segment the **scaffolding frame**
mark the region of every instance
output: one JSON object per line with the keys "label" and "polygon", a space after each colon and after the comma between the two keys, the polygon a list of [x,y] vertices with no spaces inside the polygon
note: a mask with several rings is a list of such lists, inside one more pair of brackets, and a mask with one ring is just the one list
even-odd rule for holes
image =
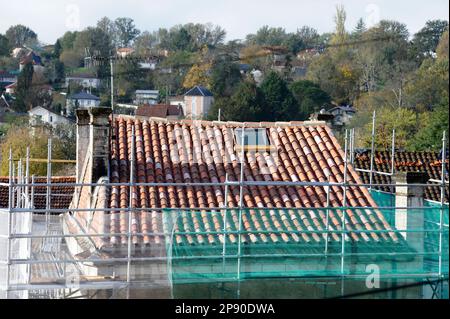
{"label": "scaffolding frame", "polygon": [[[69,263],[85,263],[79,259],[35,260],[28,259],[24,260],[11,258],[11,240],[28,239],[30,244],[32,239],[62,240],[66,238],[82,238],[124,236],[124,233],[80,234],[53,234],[49,232],[51,213],[78,212],[123,212],[123,208],[111,209],[97,208],[81,209],[77,208],[63,209],[51,209],[51,197],[56,195],[51,192],[51,187],[64,186],[82,187],[84,186],[129,187],[128,230],[126,234],[127,240],[127,257],[104,260],[89,259],[89,262],[107,263],[116,262],[125,262],[127,266],[126,281],[80,282],[79,289],[127,289],[128,298],[130,287],[136,284],[131,278],[131,263],[141,261],[166,261],[170,267],[173,260],[205,259],[216,258],[216,256],[192,257],[151,257],[145,258],[132,256],[132,236],[146,235],[171,237],[173,240],[174,232],[150,233],[133,233],[131,227],[133,214],[140,211],[161,211],[165,210],[180,211],[186,210],[205,211],[221,211],[223,220],[223,232],[208,232],[208,234],[226,235],[235,234],[238,238],[238,250],[236,255],[226,255],[226,240],[224,240],[221,257],[224,265],[227,259],[237,259],[236,280],[238,284],[238,298],[240,294],[241,270],[241,259],[250,258],[264,258],[268,255],[246,255],[241,252],[242,236],[252,232],[242,230],[243,193],[246,187],[259,186],[309,187],[314,186],[324,187],[327,193],[326,214],[327,218],[325,231],[313,230],[308,233],[325,234],[326,238],[324,252],[325,256],[337,256],[341,258],[341,280],[362,277],[357,275],[349,275],[344,272],[345,257],[356,255],[352,253],[345,253],[346,237],[350,233],[374,233],[393,232],[393,230],[366,230],[362,231],[346,229],[347,191],[348,187],[365,187],[371,189],[375,186],[407,186],[399,184],[374,184],[371,177],[369,184],[348,183],[348,165],[354,162],[355,130],[345,131],[344,179],[341,183],[323,182],[257,182],[244,180],[245,148],[241,147],[240,176],[239,181],[230,181],[227,174],[225,183],[136,183],[134,170],[136,158],[133,150],[130,164],[130,183],[52,183],[51,177],[52,165],[52,141],[48,140],[47,176],[46,183],[35,183],[35,176],[30,177],[30,156],[28,147],[25,164],[20,158],[16,168],[10,149],[9,164],[9,182],[1,185],[8,187],[8,224],[6,264],[6,291],[39,290],[66,290],[68,284],[32,284],[28,283],[14,285],[10,284],[10,267],[14,265],[27,265],[29,276],[31,276],[31,266],[36,264]],[[186,187],[225,187],[225,198],[228,198],[229,187],[239,187],[239,207],[228,207],[226,199],[223,207],[169,208],[143,208],[133,207],[133,189],[139,186]],[[446,172],[446,132],[444,132],[442,142],[442,173],[441,180],[430,180],[441,187],[441,211],[438,231],[430,231],[439,233],[439,250],[437,254],[439,259],[439,269],[437,273],[419,274],[409,274],[411,278],[424,277],[441,279],[441,288],[433,288],[433,295],[442,294],[442,279],[448,280],[442,266],[444,228],[449,226],[444,224],[445,187],[449,182],[445,180]],[[33,235],[31,223],[30,233],[17,235],[12,232],[13,216],[23,213],[45,214],[45,235]],[[339,208],[343,211],[342,230],[329,230],[330,193],[332,187],[341,187],[344,194],[344,206]],[[46,187],[46,209],[34,209],[35,187]],[[395,129],[392,138],[392,169],[391,173],[373,171],[374,141],[374,133],[372,137],[371,166],[370,174],[382,174],[393,175],[395,168],[394,162],[395,150]],[[328,253],[328,237],[333,234],[341,235],[341,253]],[[228,210],[235,210],[239,212],[239,229],[235,231],[228,230],[227,215]],[[406,209],[406,207],[379,207],[379,209]],[[133,127],[131,148],[134,149],[135,132]],[[427,187],[431,184],[408,184],[409,186]],[[408,207],[408,209],[423,209],[423,207]],[[408,230],[406,232],[418,232],[426,230]],[[375,116],[374,112],[372,133],[375,126]],[[257,208],[261,210],[273,210],[273,208]],[[275,255],[272,257],[287,257],[284,255]],[[244,134],[242,134],[242,145],[244,145]],[[279,233],[290,233],[287,229]],[[195,231],[186,234],[199,234]],[[254,231],[260,234],[265,231]],[[298,256],[308,256],[306,253]],[[419,254],[426,255],[426,251]],[[359,207],[360,210],[368,207]],[[242,131],[245,132],[245,124]],[[293,232],[300,234],[298,230]]]}

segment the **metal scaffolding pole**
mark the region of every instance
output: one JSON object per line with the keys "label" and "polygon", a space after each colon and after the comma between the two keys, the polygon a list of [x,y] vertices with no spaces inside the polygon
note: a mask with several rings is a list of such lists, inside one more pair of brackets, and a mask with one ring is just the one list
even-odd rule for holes
{"label": "metal scaffolding pole", "polygon": [[[27,184],[29,184],[30,165],[30,147],[27,147],[26,156],[26,161],[25,176],[25,180]],[[29,202],[29,192],[30,186],[31,185],[27,185],[25,189],[26,197]]]}
{"label": "metal scaffolding pole", "polygon": [[442,162],[441,173],[441,208],[440,212],[439,233],[439,266],[438,270],[440,277],[442,274],[442,268],[443,238],[443,234],[444,214],[445,192],[445,186],[446,164],[445,166],[446,158],[446,131],[444,131],[442,141],[442,154],[441,158]]}
{"label": "metal scaffolding pole", "polygon": [[393,129],[392,135],[392,139],[391,156],[391,174],[393,175],[395,172],[395,149],[396,135],[396,131],[397,130]]}
{"label": "metal scaffolding pole", "polygon": [[131,280],[131,258],[132,236],[132,212],[133,208],[134,196],[135,192],[133,191],[134,187],[134,179],[135,157],[135,128],[133,125],[132,130],[131,155],[130,168],[130,181],[129,190],[130,194],[129,198],[128,221],[128,233],[127,256],[127,299],[129,299],[130,286]]}
{"label": "metal scaffolding pole", "polygon": [[346,213],[347,191],[347,179],[348,161],[347,157],[348,153],[348,132],[346,129],[345,134],[345,146],[344,167],[344,171],[343,192],[343,204],[342,223],[342,227],[341,260],[341,273],[344,274],[345,250],[345,242],[346,220]]}
{"label": "metal scaffolding pole", "polygon": [[[225,259],[226,253],[226,248],[227,228],[227,217],[228,197],[228,184],[226,184],[225,189],[224,195],[223,220],[223,252],[222,250],[223,264],[222,266],[223,270],[223,277],[225,277],[225,269],[226,257]],[[228,182],[228,173],[226,173],[225,180],[225,182]]]}
{"label": "metal scaffolding pole", "polygon": [[12,216],[13,202],[14,204],[13,197],[13,165],[12,148],[10,148],[9,157],[9,184],[8,193],[9,197],[8,206],[8,214],[7,237],[6,266],[6,292],[7,297],[10,289],[11,256],[10,251],[11,253],[11,232]]}
{"label": "metal scaffolding pole", "polygon": [[372,190],[373,176],[374,164],[374,160],[375,140],[375,131],[376,115],[376,111],[374,111],[373,114],[372,124],[371,143],[371,148],[370,167],[370,172],[369,183],[370,185],[369,190]]}
{"label": "metal scaffolding pole", "polygon": [[348,160],[348,132],[346,129],[345,134],[345,139],[344,170],[343,193],[343,208],[342,227],[341,260],[341,295],[344,296],[344,284],[345,264],[345,251],[346,229],[346,216],[347,194],[347,182]]}
{"label": "metal scaffolding pole", "polygon": [[[327,195],[326,204],[327,209],[326,210],[326,225],[325,244],[325,255],[327,255],[328,251],[329,232],[329,217],[330,199],[330,191],[331,187],[329,186],[325,186]],[[330,176],[328,176],[328,182],[330,182]]]}
{"label": "metal scaffolding pole", "polygon": [[237,292],[238,300],[240,297],[240,285],[241,273],[240,275],[241,267],[241,260],[240,256],[241,256],[242,228],[242,219],[243,197],[243,189],[244,185],[243,184],[244,180],[245,150],[245,123],[242,127],[241,142],[241,156],[240,179],[240,188],[239,211],[239,223],[238,228],[239,226],[238,251],[238,261],[237,270],[238,288]]}
{"label": "metal scaffolding pole", "polygon": [[51,184],[52,164],[52,139],[48,139],[48,145],[47,166],[47,184],[48,184],[46,188],[46,215],[45,213],[46,221],[46,233],[50,232],[49,231],[50,214],[49,212],[51,208]]}
{"label": "metal scaffolding pole", "polygon": [[351,142],[351,146],[350,153],[351,151],[350,157],[350,161],[352,165],[354,164],[355,154],[355,128],[352,128],[350,134]]}

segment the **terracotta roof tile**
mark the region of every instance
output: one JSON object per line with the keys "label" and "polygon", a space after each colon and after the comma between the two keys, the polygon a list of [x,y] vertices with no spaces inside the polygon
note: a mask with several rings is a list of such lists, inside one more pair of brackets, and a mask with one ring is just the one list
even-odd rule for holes
{"label": "terracotta roof tile", "polygon": [[[75,177],[52,177],[51,183],[68,184],[67,186],[51,186],[51,190],[50,205],[51,209],[68,209],[72,200],[74,192],[74,186],[69,184],[73,184],[77,181]],[[35,209],[39,209],[41,210],[46,208],[46,197],[47,186],[36,186],[34,189],[34,197]],[[8,208],[8,198],[9,192],[7,186],[0,186],[0,208]],[[39,184],[43,184],[47,183],[47,178],[36,178],[35,183]],[[0,177],[0,183],[9,183],[9,177]]]}
{"label": "terracotta roof tile", "polygon": [[[426,172],[430,179],[441,180],[442,166],[438,152],[396,152],[394,160],[396,171],[415,171]],[[391,153],[386,151],[376,151],[374,158],[374,170],[382,172],[390,173],[391,169]],[[355,167],[361,169],[370,170],[370,151],[355,154]],[[425,199],[441,202],[441,191],[439,186],[430,186],[425,189]],[[391,177],[385,175],[373,174],[373,183],[378,184],[388,184],[392,183]],[[370,183],[370,174],[366,172],[358,172],[364,183]],[[391,187],[385,186],[381,186],[376,188],[386,192],[392,192],[395,190]],[[449,189],[447,185],[445,192],[445,202],[449,203]],[[449,172],[449,167],[448,160],[446,160],[446,171]],[[448,181],[448,173],[446,179]]]}
{"label": "terracotta roof tile", "polygon": [[[232,123],[181,121],[134,120],[118,117],[113,124],[114,138],[111,143],[111,181],[128,183],[130,178],[130,166],[133,125],[135,130],[135,177],[138,182],[172,182],[179,183],[224,182],[227,173],[229,181],[240,181],[240,152],[236,151],[234,129],[242,127],[242,123]],[[245,152],[244,181],[312,182],[342,182],[344,178],[344,153],[330,130],[324,123],[314,124],[294,123],[257,123],[256,127],[265,128],[270,139],[273,151]],[[323,187],[282,186],[257,186],[245,187],[243,191],[243,207],[250,208],[242,213],[242,229],[256,233],[242,236],[243,243],[273,243],[322,242],[326,234],[309,233],[305,231],[324,231],[326,227],[326,212],[317,208],[326,208],[327,192]],[[223,235],[204,234],[204,232],[220,232],[224,228],[220,207],[238,207],[240,200],[240,186],[229,186],[227,199],[225,187],[221,186],[187,186],[133,187],[131,191],[131,207],[148,208],[132,215],[132,233],[164,232],[161,208],[190,208],[193,210],[182,212],[176,224],[176,242],[192,245],[216,244],[224,241]],[[111,188],[110,207],[123,209],[114,213],[107,220],[112,232],[122,233],[121,238],[113,238],[107,244],[126,244],[128,227],[127,213],[130,203],[130,188],[124,186]],[[350,230],[392,229],[380,211],[371,209],[346,210],[346,228]],[[333,186],[330,191],[329,230],[339,230],[342,226],[344,195],[342,187]],[[347,206],[377,208],[366,188],[352,187],[347,189]],[[393,233],[372,234],[368,235],[353,232],[348,240],[361,241],[398,240]],[[164,242],[163,236],[149,236],[133,236],[133,243],[146,245]],[[227,227],[229,231],[239,229],[238,211],[230,209]],[[358,174],[349,166],[348,183],[361,183]],[[237,235],[229,234],[226,239],[233,243],[237,242]],[[333,234],[329,237],[336,242],[341,240],[340,235]],[[199,207],[209,208],[213,211],[198,211]],[[298,234],[288,233],[299,230]],[[194,232],[184,235],[178,233]]]}

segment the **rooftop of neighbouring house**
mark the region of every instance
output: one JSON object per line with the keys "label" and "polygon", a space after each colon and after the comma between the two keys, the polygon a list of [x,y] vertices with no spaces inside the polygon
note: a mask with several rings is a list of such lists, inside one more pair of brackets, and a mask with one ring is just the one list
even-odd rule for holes
{"label": "rooftop of neighbouring house", "polygon": [[[69,184],[73,184],[77,181],[75,177],[66,176],[62,177],[51,177],[51,183],[56,184],[68,184],[65,186],[50,186],[51,194],[49,200],[51,209],[68,209],[74,193],[74,186]],[[35,178],[35,183],[38,184],[34,189],[34,199],[35,209],[39,209],[41,210],[46,208],[47,200],[47,186],[39,186],[41,184],[47,184],[47,177]],[[8,208],[9,202],[9,186],[0,186],[0,208]],[[9,177],[0,177],[0,183],[5,184],[9,183]],[[30,192],[31,194],[31,187]]]}
{"label": "rooftop of neighbouring house", "polygon": [[193,88],[186,93],[185,96],[197,96],[212,97],[213,95],[208,89],[202,86],[197,86]]}
{"label": "rooftop of neighbouring house", "polygon": [[[99,233],[107,228],[111,233],[125,234],[107,239],[93,238],[99,247],[113,247],[127,244],[127,216],[118,211],[132,207],[149,209],[133,215],[132,234],[163,233],[163,218],[161,212],[164,208],[187,209],[203,212],[199,215],[187,211],[177,227],[178,232],[194,231],[197,235],[177,235],[178,244],[186,239],[190,246],[220,243],[220,236],[201,234],[205,231],[222,231],[222,225],[216,214],[209,215],[199,208],[208,208],[214,211],[223,207],[238,207],[240,200],[239,186],[228,186],[228,198],[225,198],[225,186],[189,186],[190,183],[224,183],[227,175],[229,181],[240,181],[240,153],[239,131],[245,124],[246,134],[257,136],[259,150],[255,152],[251,142],[246,144],[243,174],[244,181],[269,182],[329,182],[339,183],[344,181],[344,153],[329,127],[324,122],[246,123],[193,121],[176,121],[149,119],[144,121],[130,117],[121,116],[114,119],[112,130],[110,169],[112,183],[129,183],[131,160],[135,159],[133,175],[137,183],[177,183],[185,186],[130,187],[126,187],[112,186],[101,201],[117,211],[100,216],[93,224]],[[256,232],[243,235],[243,242],[257,244],[324,243],[323,235],[313,232],[326,230],[326,217],[323,210],[327,205],[327,190],[321,186],[270,185],[243,187],[243,206],[247,210],[242,214],[243,230]],[[347,230],[388,230],[392,229],[365,187],[349,187],[345,194],[342,187],[332,186],[329,192],[330,206],[335,209],[330,211],[329,229],[340,230],[343,221],[340,207],[348,206],[346,224]],[[354,232],[349,235],[350,240],[367,243],[386,242],[396,243],[400,239],[392,232],[371,233]],[[133,244],[145,246],[164,242],[164,236],[134,235]],[[361,183],[360,177],[349,164],[347,178],[350,183]],[[238,229],[236,211],[231,211],[230,224],[231,229]],[[333,242],[339,242],[341,238],[334,233],[330,237]],[[86,217],[75,214],[81,221]],[[299,236],[291,231],[299,231]]]}
{"label": "rooftop of neighbouring house", "polygon": [[100,100],[100,98],[96,96],[86,92],[81,92],[70,96],[70,99],[79,100]]}
{"label": "rooftop of neighbouring house", "polygon": [[183,114],[182,110],[179,106],[173,105],[159,104],[161,105],[144,105],[140,107],[136,110],[136,116],[146,117],[151,118],[149,117],[166,118],[170,116],[180,116]]}
{"label": "rooftop of neighbouring house", "polygon": [[[442,180],[442,160],[439,152],[432,152],[422,151],[418,152],[397,151],[394,158],[395,171],[414,172],[414,171],[427,172],[429,179]],[[374,155],[374,171],[390,173],[392,166],[391,152],[385,151],[376,151]],[[370,160],[371,162],[370,150],[366,150],[355,154],[355,167],[366,170],[370,170]],[[424,197],[429,200],[441,202],[441,189],[439,185],[435,183],[433,184],[437,186],[431,186],[426,188]],[[374,173],[373,176],[373,184],[391,184],[393,179],[389,176]],[[367,172],[358,172],[365,184],[370,182],[370,174]],[[392,192],[392,187],[384,186],[376,187],[376,188],[387,192]],[[445,191],[445,202],[449,203],[449,188],[447,184]],[[446,180],[448,180],[449,161],[447,158],[445,163],[446,171]]]}
{"label": "rooftop of neighbouring house", "polygon": [[353,113],[356,113],[356,109],[354,107],[350,106],[346,105],[348,106],[338,106],[333,108],[329,110],[328,111],[328,112],[333,113],[335,111],[341,111]]}

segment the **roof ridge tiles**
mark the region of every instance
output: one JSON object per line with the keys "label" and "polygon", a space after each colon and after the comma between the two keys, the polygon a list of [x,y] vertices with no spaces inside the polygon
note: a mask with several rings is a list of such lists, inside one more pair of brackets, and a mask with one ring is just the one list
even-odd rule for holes
{"label": "roof ridge tiles", "polygon": [[[184,124],[188,125],[199,124],[203,126],[213,126],[234,127],[238,128],[241,127],[254,128],[252,127],[265,128],[278,128],[291,127],[328,126],[326,122],[320,121],[295,121],[285,122],[281,121],[275,122],[269,122],[265,121],[257,122],[249,122],[227,121],[211,121],[205,120],[179,119],[172,119],[156,117],[146,117],[145,120],[151,122],[173,124],[173,125],[178,124],[182,125]],[[144,120],[144,117],[120,114],[116,116],[116,119],[135,120],[139,119]]]}

